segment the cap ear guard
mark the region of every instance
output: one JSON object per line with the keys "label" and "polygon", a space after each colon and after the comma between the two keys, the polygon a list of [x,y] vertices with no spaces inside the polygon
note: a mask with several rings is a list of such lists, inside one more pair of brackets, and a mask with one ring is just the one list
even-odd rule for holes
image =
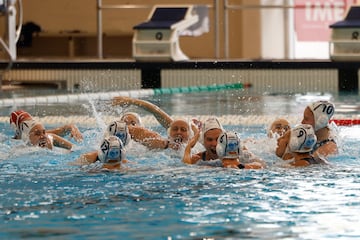
{"label": "cap ear guard", "polygon": [[101,142],[100,148],[98,151],[98,156],[99,160],[103,163],[107,163],[111,160],[115,160],[119,162],[123,160],[125,157],[125,150],[122,142],[118,137],[114,136],[110,136],[105,138],[104,139],[102,143]]}
{"label": "cap ear guard", "polygon": [[313,103],[308,106],[309,108],[312,112],[314,117],[315,127],[314,126],[315,131],[316,131],[327,126],[332,116],[334,115],[335,109],[334,105],[330,102],[326,101],[318,101]]}
{"label": "cap ear guard", "polygon": [[114,121],[110,123],[107,128],[107,135],[110,136],[117,136],[122,142],[126,147],[130,142],[131,138],[131,137],[129,133],[128,127],[126,123],[123,121]]}
{"label": "cap ear guard", "polygon": [[289,146],[289,150],[292,152],[297,152],[302,153],[307,152],[311,152],[315,144],[316,144],[317,138],[314,132],[314,130],[312,126],[308,124],[300,124],[292,129],[290,134],[290,138],[288,146]]}
{"label": "cap ear guard", "polygon": [[240,139],[236,132],[224,132],[219,136],[216,148],[217,155],[218,155],[220,159],[225,158],[238,158],[241,152],[240,141]]}

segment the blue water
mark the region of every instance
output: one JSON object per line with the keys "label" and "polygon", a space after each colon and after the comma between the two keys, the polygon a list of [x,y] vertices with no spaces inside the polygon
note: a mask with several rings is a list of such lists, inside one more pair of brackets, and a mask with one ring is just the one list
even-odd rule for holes
{"label": "blue water", "polygon": [[[220,239],[360,239],[359,213],[360,209],[360,172],[359,161],[360,151],[358,147],[360,127],[356,126],[339,128],[339,136],[341,143],[339,156],[330,157],[331,166],[311,166],[306,168],[284,169],[275,164],[279,161],[273,153],[275,142],[266,138],[266,125],[225,125],[225,128],[238,131],[243,140],[252,139],[248,144],[249,149],[264,159],[268,164],[268,168],[261,170],[239,170],[183,165],[178,157],[171,156],[169,152],[147,151],[142,147],[134,143],[128,152],[128,170],[118,173],[92,172],[90,167],[80,167],[68,165],[82,153],[95,149],[100,139],[101,133],[98,126],[80,128],[85,138],[83,143],[78,144],[73,152],[53,151],[26,147],[19,141],[11,139],[12,134],[8,123],[0,123],[0,239],[203,239],[207,238]],[[264,115],[280,106],[285,106],[289,109],[304,104],[296,102],[293,97],[267,97],[233,105],[237,101],[225,95],[218,94],[214,99],[209,97],[210,104],[203,104],[203,109],[213,104],[213,115],[232,114],[240,104],[244,113],[258,113]],[[195,97],[174,96],[150,99],[164,106],[167,111],[173,114],[200,112],[202,100]],[[55,113],[56,107],[48,106],[48,108],[41,107],[42,114]],[[302,111],[294,108],[291,114],[297,114]],[[105,111],[109,109],[102,106],[95,109]],[[154,128],[165,135],[165,131],[159,127]],[[282,109],[278,114],[282,114],[287,111]],[[5,113],[11,109],[1,109]],[[32,108],[38,110],[40,106],[36,106]],[[228,106],[225,110],[222,105]],[[77,110],[84,112],[89,110]]]}

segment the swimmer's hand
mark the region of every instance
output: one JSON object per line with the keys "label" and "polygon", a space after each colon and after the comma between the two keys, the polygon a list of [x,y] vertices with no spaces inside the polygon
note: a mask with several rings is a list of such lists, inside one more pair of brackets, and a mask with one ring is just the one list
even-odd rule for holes
{"label": "swimmer's hand", "polygon": [[79,129],[76,126],[72,124],[70,125],[69,126],[70,137],[75,139],[78,142],[82,142],[83,140],[83,136]]}

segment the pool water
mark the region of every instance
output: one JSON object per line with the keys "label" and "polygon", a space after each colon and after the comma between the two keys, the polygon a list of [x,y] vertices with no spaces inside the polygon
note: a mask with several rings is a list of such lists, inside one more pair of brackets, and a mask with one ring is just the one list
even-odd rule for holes
{"label": "pool water", "polygon": [[[215,115],[221,117],[226,129],[237,131],[250,150],[267,162],[268,168],[261,170],[238,170],[185,165],[169,151],[149,151],[133,142],[127,153],[127,169],[119,173],[92,171],[94,166],[80,167],[70,165],[80,154],[95,149],[101,139],[104,115],[116,116],[120,110],[101,102],[76,104],[69,106],[34,106],[25,108],[34,115],[43,118],[47,127],[55,127],[55,123],[46,123],[44,115],[83,115],[98,119],[96,124],[90,125],[80,121],[78,125],[84,136],[84,141],[76,146],[74,151],[70,153],[58,150],[52,151],[27,147],[22,142],[11,139],[13,134],[7,121],[0,123],[0,218],[0,239],[7,239],[213,239],[359,239],[360,185],[359,148],[360,126],[339,126],[340,154],[329,159],[331,166],[316,165],[305,168],[291,169],[279,167],[274,151],[277,142],[266,137],[267,123],[277,116],[286,116],[292,120],[301,119],[302,110],[308,102],[298,96],[269,95],[265,96],[252,96],[239,92],[220,92],[209,95],[201,94],[159,96],[147,98],[173,115],[186,115],[190,117],[198,117],[202,115]],[[334,101],[341,111],[337,116],[353,117],[358,114],[356,107],[346,113],[347,106],[356,103],[357,97],[343,99],[334,95]],[[151,121],[151,128],[165,135],[166,131]],[[0,111],[5,116],[14,109],[7,108]],[[226,117],[240,115],[235,119]]]}

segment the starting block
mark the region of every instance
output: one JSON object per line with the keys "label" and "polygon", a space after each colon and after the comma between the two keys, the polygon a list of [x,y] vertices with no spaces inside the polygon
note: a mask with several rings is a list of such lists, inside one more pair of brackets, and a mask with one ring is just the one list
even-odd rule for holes
{"label": "starting block", "polygon": [[152,8],[147,21],[133,27],[134,33],[132,44],[133,56],[137,61],[185,61],[189,59],[180,49],[179,38],[182,34],[190,29],[200,21],[198,20],[204,17],[204,11],[201,12],[203,16],[199,17],[197,7],[201,6],[187,5],[169,5],[161,6],[157,5]]}

